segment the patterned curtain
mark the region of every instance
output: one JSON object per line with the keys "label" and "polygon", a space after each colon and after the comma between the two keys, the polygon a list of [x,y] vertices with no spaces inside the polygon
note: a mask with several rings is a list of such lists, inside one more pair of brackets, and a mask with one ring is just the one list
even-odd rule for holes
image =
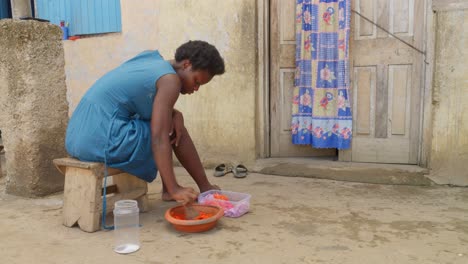
{"label": "patterned curtain", "polygon": [[292,144],[310,145],[316,148],[331,148],[346,149],[350,147],[352,132],[352,116],[349,98],[349,83],[348,48],[350,27],[351,5],[351,0],[297,0],[296,11],[296,66],[292,118]]}

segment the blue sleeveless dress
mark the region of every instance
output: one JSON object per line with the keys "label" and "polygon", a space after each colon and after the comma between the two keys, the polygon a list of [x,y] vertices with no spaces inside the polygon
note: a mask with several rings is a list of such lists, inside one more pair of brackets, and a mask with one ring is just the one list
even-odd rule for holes
{"label": "blue sleeveless dress", "polygon": [[170,63],[164,60],[158,51],[145,51],[104,75],[87,91],[73,113],[69,121],[66,134],[66,149],[70,155],[84,161],[104,162],[110,167],[120,169],[136,176],[148,182],[152,181],[156,178],[157,168],[153,156],[151,146],[151,133],[150,124],[153,101],[156,94],[156,83],[158,79],[167,74],[176,74]]}

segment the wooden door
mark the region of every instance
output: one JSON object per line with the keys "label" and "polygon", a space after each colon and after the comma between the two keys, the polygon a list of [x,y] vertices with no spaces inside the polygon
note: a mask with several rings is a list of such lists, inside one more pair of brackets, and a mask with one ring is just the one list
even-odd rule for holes
{"label": "wooden door", "polygon": [[[351,161],[368,162],[416,164],[418,160],[421,95],[424,71],[422,54],[359,16],[353,12],[350,45],[351,68],[350,72],[352,84],[353,104],[353,137],[351,155]],[[423,35],[425,28],[425,0],[353,0],[352,8],[419,50],[423,50]]]}
{"label": "wooden door", "polygon": [[271,157],[297,157],[332,156],[336,155],[336,149],[315,149],[310,146],[292,145],[291,140],[292,93],[293,93],[295,65],[295,22],[296,0],[271,0],[270,3],[270,143]]}

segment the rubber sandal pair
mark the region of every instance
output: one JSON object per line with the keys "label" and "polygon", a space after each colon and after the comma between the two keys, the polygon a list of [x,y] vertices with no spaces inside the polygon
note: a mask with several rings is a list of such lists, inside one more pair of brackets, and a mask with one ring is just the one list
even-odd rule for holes
{"label": "rubber sandal pair", "polygon": [[214,176],[216,177],[220,177],[226,175],[228,173],[232,172],[232,167],[224,164],[221,164],[215,167]]}
{"label": "rubber sandal pair", "polygon": [[245,165],[239,164],[233,167],[225,164],[221,164],[215,167],[214,176],[216,177],[220,177],[225,175],[231,172],[233,173],[234,177],[239,178],[243,178],[247,176],[248,172],[247,168],[244,166]]}

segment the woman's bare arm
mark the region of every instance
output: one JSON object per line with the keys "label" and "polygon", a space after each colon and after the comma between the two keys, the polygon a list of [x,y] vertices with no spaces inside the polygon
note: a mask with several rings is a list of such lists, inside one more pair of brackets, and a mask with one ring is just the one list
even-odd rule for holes
{"label": "woman's bare arm", "polygon": [[179,186],[176,180],[173,167],[172,150],[169,134],[171,133],[172,123],[172,116],[175,104],[180,94],[180,80],[178,76],[174,74],[168,74],[160,78],[156,83],[157,91],[153,104],[151,123],[151,129],[152,149],[154,157],[163,181],[166,186],[167,190],[175,200],[184,203],[190,203],[197,197],[197,193],[191,188],[183,188]]}

